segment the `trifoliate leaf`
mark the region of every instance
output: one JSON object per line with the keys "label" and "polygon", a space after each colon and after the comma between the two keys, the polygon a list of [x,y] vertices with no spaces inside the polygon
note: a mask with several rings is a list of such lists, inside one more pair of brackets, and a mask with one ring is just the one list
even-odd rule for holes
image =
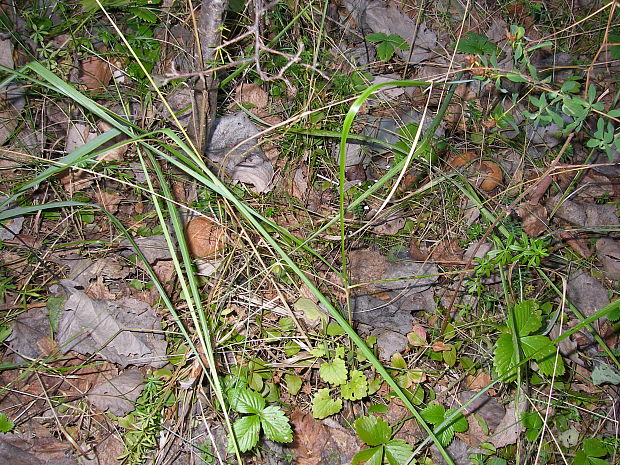
{"label": "trifoliate leaf", "polygon": [[276,406],[267,406],[260,414],[261,424],[266,436],[272,441],[281,442],[292,442],[292,430],[288,419],[280,407]]}
{"label": "trifoliate leaf", "polygon": [[366,465],[380,465],[383,463],[384,447],[382,446],[379,446],[371,448],[361,450],[357,453],[356,453],[351,462],[351,465],[356,465],[360,463],[366,463]]}
{"label": "trifoliate leaf", "polygon": [[[516,371],[513,370],[517,364],[516,361],[516,354],[511,335],[509,334],[501,334],[496,343],[496,347],[494,353],[494,367],[498,377],[503,378],[508,382],[512,381],[516,376]],[[511,373],[511,375],[508,379],[504,378]]]}
{"label": "trifoliate leaf", "polygon": [[345,383],[347,379],[347,369],[344,361],[340,358],[335,358],[332,363],[325,362],[320,366],[319,371],[321,378],[326,382],[333,385],[340,385]]}
{"label": "trifoliate leaf", "polygon": [[6,414],[2,413],[0,413],[0,432],[5,433],[12,431],[15,425],[12,421],[10,421]]}
{"label": "trifoliate leaf", "polygon": [[302,384],[302,378],[296,375],[285,374],[285,380],[288,391],[290,395],[296,395],[301,388]]}
{"label": "trifoliate leaf", "polygon": [[381,418],[372,415],[368,416],[362,416],[357,418],[354,423],[354,427],[360,439],[369,446],[375,446],[386,443],[390,440],[392,433],[392,428],[387,422]]}
{"label": "trifoliate leaf", "polygon": [[385,457],[390,465],[401,465],[407,463],[413,454],[413,449],[408,443],[403,440],[391,440],[384,445],[384,453]]}
{"label": "trifoliate leaf", "polygon": [[494,43],[490,42],[486,36],[481,34],[478,34],[468,31],[464,38],[460,39],[457,45],[457,50],[462,53],[474,55],[498,54],[499,48]]}
{"label": "trifoliate leaf", "polygon": [[548,376],[555,375],[560,375],[564,374],[565,370],[564,364],[561,356],[557,355],[557,366],[556,363],[556,347],[547,336],[538,335],[522,337],[520,343],[524,353],[527,358],[532,358],[537,361],[540,373]]}
{"label": "trifoliate leaf", "polygon": [[429,423],[434,424],[432,425],[437,425],[444,421],[445,415],[445,409],[442,405],[438,404],[431,404],[424,409],[420,411],[422,418]]}
{"label": "trifoliate leaf", "polygon": [[[253,448],[258,442],[260,430],[260,418],[256,415],[250,415],[241,418],[234,422],[233,427],[233,431],[237,440],[238,445],[241,452],[245,452]],[[231,437],[228,444],[228,450],[233,453],[234,447]]]}
{"label": "trifoliate leaf", "polygon": [[312,409],[313,417],[317,419],[322,419],[339,412],[342,408],[342,399],[340,398],[333,400],[330,396],[328,387],[317,391],[312,400]]}
{"label": "trifoliate leaf", "polygon": [[231,389],[228,393],[229,402],[232,409],[240,413],[251,413],[256,414],[261,412],[265,407],[265,401],[262,396],[258,393],[249,389]]}
{"label": "trifoliate leaf", "polygon": [[[536,301],[522,301],[515,305],[513,309],[514,316],[519,337],[524,337],[539,329],[541,325],[541,310]],[[509,322],[509,329],[512,330],[512,326]]]}
{"label": "trifoliate leaf", "polygon": [[359,400],[367,396],[368,392],[368,382],[364,373],[358,370],[352,370],[350,373],[350,380],[341,386],[341,394],[344,399],[354,401]]}

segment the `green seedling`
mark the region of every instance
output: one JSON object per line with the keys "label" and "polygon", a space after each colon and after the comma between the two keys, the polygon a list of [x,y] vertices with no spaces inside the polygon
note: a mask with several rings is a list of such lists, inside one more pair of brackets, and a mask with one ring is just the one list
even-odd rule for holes
{"label": "green seedling", "polygon": [[[233,423],[233,431],[240,451],[245,452],[255,447],[258,442],[261,428],[267,438],[273,441],[287,443],[292,441],[292,430],[288,419],[279,406],[267,406],[264,398],[258,393],[246,388],[228,390],[228,399],[232,409],[241,414],[246,414]],[[230,437],[228,448],[230,452],[234,452],[234,441]]]}
{"label": "green seedling", "polygon": [[556,354],[556,346],[547,336],[532,334],[540,329],[542,325],[542,308],[536,301],[524,301],[515,305],[508,318],[508,323],[504,333],[497,339],[494,355],[494,370],[498,377],[505,378],[507,383],[516,379],[517,367],[523,358],[533,358],[536,362],[540,373],[548,376],[564,374],[565,369],[562,357]]}
{"label": "green seedling", "polygon": [[412,446],[403,440],[391,439],[393,434],[392,428],[386,421],[381,418],[370,415],[357,418],[354,423],[354,427],[359,437],[364,443],[370,447],[360,450],[352,459],[352,465],[356,465],[360,463],[365,463],[369,465],[379,465],[386,463],[393,465],[401,465],[406,463],[413,464],[417,464],[416,460],[409,462],[409,460],[413,454]]}
{"label": "green seedling", "polygon": [[[439,440],[444,446],[448,446],[451,442],[456,432],[464,432],[468,430],[469,425],[467,420],[462,414],[458,413],[449,424],[444,426],[440,431],[436,433]],[[436,426],[440,425],[457,411],[454,409],[445,409],[441,404],[432,404],[420,411],[421,416],[423,417],[425,421]]]}
{"label": "green seedling", "polygon": [[381,61],[388,62],[394,55],[396,49],[405,50],[409,50],[409,45],[402,37],[397,34],[388,34],[380,32],[381,33],[372,33],[367,35],[366,39],[371,42],[377,44],[376,49],[377,56]]}

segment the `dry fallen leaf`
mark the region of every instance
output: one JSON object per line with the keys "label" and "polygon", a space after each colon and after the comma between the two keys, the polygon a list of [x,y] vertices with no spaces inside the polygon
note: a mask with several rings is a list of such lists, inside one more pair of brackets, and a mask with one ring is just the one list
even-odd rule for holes
{"label": "dry fallen leaf", "polygon": [[226,245],[226,232],[225,228],[208,218],[202,216],[195,218],[189,222],[186,228],[186,236],[189,248],[194,257],[199,258],[214,258]]}
{"label": "dry fallen leaf", "polygon": [[259,85],[244,83],[238,86],[235,90],[236,99],[241,103],[247,105],[251,105],[260,111],[268,106],[268,95]]}
{"label": "dry fallen leaf", "polygon": [[100,300],[93,300],[77,288],[77,283],[65,280],[60,283],[69,294],[59,321],[56,337],[61,353],[65,354],[71,350],[83,354],[97,354],[107,360],[118,364],[124,367],[131,364],[138,366],[147,365],[154,367],[162,367],[166,362],[166,342],[161,330],[161,321],[152,308],[147,304],[132,298],[126,297],[116,301]]}
{"label": "dry fallen leaf", "polygon": [[99,93],[104,92],[107,85],[112,77],[112,70],[110,64],[106,61],[96,56],[90,56],[81,62],[81,71],[79,81],[85,88],[88,92]]}
{"label": "dry fallen leaf", "polygon": [[117,416],[123,416],[135,409],[134,402],[137,399],[144,388],[144,376],[138,369],[131,369],[126,371],[122,374],[111,379],[102,378],[102,382],[90,390],[87,394],[87,399],[98,409],[103,412],[108,411]]}
{"label": "dry fallen leaf", "polygon": [[474,391],[479,391],[487,386],[491,384],[492,380],[491,376],[483,371],[479,371],[475,376],[467,375],[465,379],[465,382],[468,388]]}
{"label": "dry fallen leaf", "polygon": [[[489,442],[499,449],[511,444],[515,444],[524,428],[521,422],[517,417],[519,412],[515,412],[515,402],[513,401],[507,407],[505,416],[502,419],[496,429],[496,434],[495,434],[489,438]],[[524,411],[527,406],[526,402],[521,402],[521,411]]]}
{"label": "dry fallen leaf", "polygon": [[548,222],[547,210],[543,205],[526,202],[518,207],[516,211],[522,221],[522,230],[531,238],[536,237],[546,231]]}

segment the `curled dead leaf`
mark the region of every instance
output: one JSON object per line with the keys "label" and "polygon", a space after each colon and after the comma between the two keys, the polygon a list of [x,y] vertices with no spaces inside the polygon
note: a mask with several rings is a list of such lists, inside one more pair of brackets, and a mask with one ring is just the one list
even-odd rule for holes
{"label": "curled dead leaf", "polygon": [[250,105],[260,110],[268,106],[268,95],[258,84],[243,83],[238,86],[235,91],[236,97],[239,102],[246,105]]}
{"label": "curled dead leaf", "polygon": [[485,176],[480,186],[484,191],[489,192],[493,190],[501,184],[502,180],[502,172],[501,167],[496,163],[485,159],[482,163],[481,171]]}
{"label": "curled dead leaf", "polygon": [[206,217],[201,216],[193,219],[188,224],[186,228],[186,237],[190,251],[195,258],[212,258],[226,246],[226,233],[225,228],[212,220]]}
{"label": "curled dead leaf", "polygon": [[106,61],[96,56],[90,56],[83,61],[80,76],[80,82],[85,88],[87,90],[94,93],[99,93],[104,91],[109,82],[112,77],[112,70],[110,64]]}
{"label": "curled dead leaf", "polygon": [[472,152],[467,152],[451,156],[448,162],[453,167],[457,168],[470,163],[477,158],[476,154]]}

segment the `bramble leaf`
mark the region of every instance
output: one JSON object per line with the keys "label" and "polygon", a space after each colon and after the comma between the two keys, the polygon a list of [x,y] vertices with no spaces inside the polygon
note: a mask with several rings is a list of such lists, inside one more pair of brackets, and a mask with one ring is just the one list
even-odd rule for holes
{"label": "bramble leaf", "polygon": [[437,425],[444,421],[445,415],[445,409],[442,405],[438,404],[431,404],[421,411],[420,413],[424,420],[434,425]]}

